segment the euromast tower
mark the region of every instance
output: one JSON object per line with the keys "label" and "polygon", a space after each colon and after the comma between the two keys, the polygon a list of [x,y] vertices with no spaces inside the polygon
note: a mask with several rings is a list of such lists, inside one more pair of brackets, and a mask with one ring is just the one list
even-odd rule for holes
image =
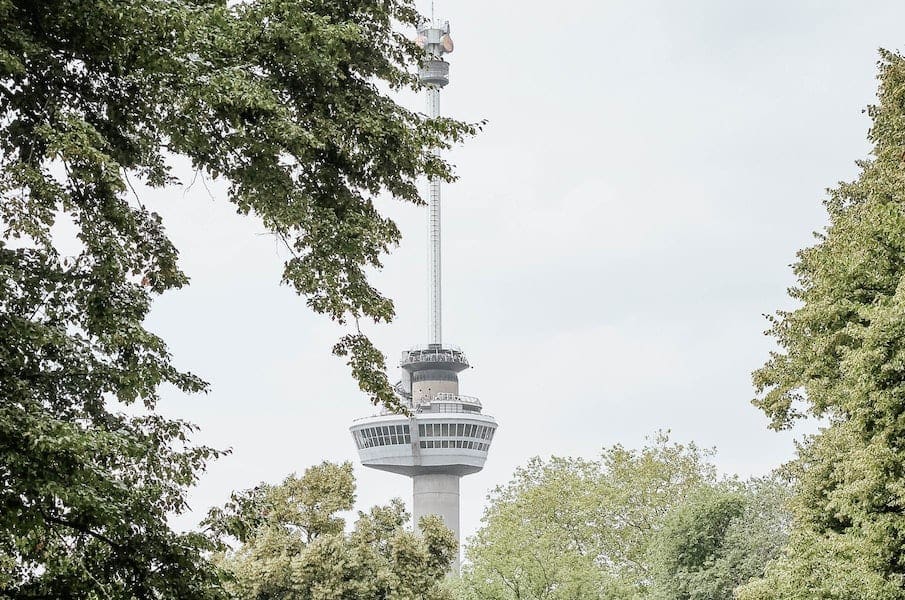
{"label": "euromast tower", "polygon": [[[411,411],[411,417],[388,413],[356,420],[350,429],[357,446],[362,464],[368,467],[411,477],[413,484],[413,516],[415,525],[423,515],[438,514],[459,541],[460,478],[483,469],[497,424],[494,418],[482,413],[482,405],[476,397],[459,395],[458,374],[470,366],[462,349],[441,342],[441,182],[435,178],[429,181],[428,212],[429,216],[430,324],[429,343],[403,352],[400,364],[401,380],[395,386],[396,392]],[[428,115],[434,118],[440,116],[440,90],[449,83],[449,63],[442,58],[453,49],[448,22],[431,21],[419,29],[419,40],[427,55],[418,75],[426,87]],[[458,551],[451,570],[459,571]]]}

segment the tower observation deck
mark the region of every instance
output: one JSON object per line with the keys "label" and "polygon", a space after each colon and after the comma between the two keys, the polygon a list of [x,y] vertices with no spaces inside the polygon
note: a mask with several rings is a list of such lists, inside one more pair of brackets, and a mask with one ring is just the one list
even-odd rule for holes
{"label": "tower observation deck", "polygon": [[[470,366],[463,350],[441,342],[441,259],[440,180],[431,179],[428,186],[430,343],[403,352],[400,363],[402,377],[394,389],[410,411],[410,416],[388,413],[356,420],[350,428],[364,466],[410,477],[413,483],[413,516],[416,526],[422,515],[437,514],[459,541],[459,483],[462,476],[478,472],[483,468],[497,425],[495,418],[482,413],[482,403],[476,398],[459,394],[458,374]],[[442,57],[453,49],[448,22],[432,21],[419,28],[418,42],[426,52],[418,74],[426,89],[428,115],[434,119],[440,115],[440,91],[449,81],[449,65]],[[458,552],[451,569],[459,571]]]}

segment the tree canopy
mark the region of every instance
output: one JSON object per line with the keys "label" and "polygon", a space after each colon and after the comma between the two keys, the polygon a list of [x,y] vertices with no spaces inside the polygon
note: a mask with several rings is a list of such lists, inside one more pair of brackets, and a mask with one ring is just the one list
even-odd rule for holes
{"label": "tree canopy", "polygon": [[779,478],[753,479],[746,483],[730,480],[711,486],[702,486],[668,514],[656,534],[649,558],[653,574],[649,599],[654,600],[732,600],[737,587],[762,575],[768,562],[778,556],[787,541],[790,516],[786,507],[789,495],[789,486]]}
{"label": "tree canopy", "polygon": [[825,598],[888,600],[905,598],[905,403],[905,152],[905,56],[882,50],[879,65],[878,103],[867,110],[873,122],[868,137],[873,145],[870,159],[859,162],[859,178],[832,189],[825,203],[831,221],[814,246],[800,251],[794,269],[798,281],[790,295],[801,304],[797,309],[778,313],[772,320],[771,333],[781,347],[754,376],[760,394],[755,402],[772,420],[773,428],[787,428],[798,418],[807,415],[823,419],[827,426],[799,446],[797,458],[790,467],[798,482],[792,504],[794,519],[789,548],[763,579],[746,587],[740,597],[745,600]]}
{"label": "tree canopy", "polygon": [[[175,367],[164,341],[143,326],[154,296],[188,283],[160,218],[134,193],[133,181],[156,188],[179,185],[170,172],[173,156],[189,160],[199,174],[228,181],[228,198],[240,213],[253,214],[292,251],[282,279],[305,296],[310,307],[342,323],[392,318],[393,303],[369,284],[366,274],[399,239],[399,231],[372,203],[378,193],[417,203],[416,179],[425,174],[449,179],[451,168],[432,152],[462,139],[475,128],[449,119],[430,119],[399,106],[384,91],[418,85],[411,73],[421,51],[397,31],[412,27],[418,19],[411,0],[131,0],[0,0],[0,393],[0,589],[19,597],[202,597],[212,575],[201,555],[205,544],[194,534],[176,534],[167,527],[166,515],[186,509],[185,490],[216,451],[190,445],[191,425],[154,414],[160,385],[169,384],[187,393],[206,390],[203,379]],[[374,402],[398,409],[384,372],[384,356],[355,330],[336,345],[335,353],[346,356],[360,385]],[[77,241],[64,244],[60,230],[73,229]]]}
{"label": "tree canopy", "polygon": [[226,507],[212,511],[206,523],[225,545],[231,541],[238,545],[217,555],[214,560],[222,570],[228,596],[237,600],[263,600],[299,598],[375,600],[394,598],[401,600],[449,600],[442,582],[457,549],[457,541],[437,516],[423,517],[417,535],[404,526],[409,518],[400,501],[359,514],[350,534],[344,531],[345,521],[336,513],[352,510],[355,488],[351,464],[323,464],[307,469],[302,477],[291,476],[279,485],[263,484],[235,495]]}
{"label": "tree canopy", "polygon": [[465,600],[557,600],[587,598],[639,600],[729,600],[736,585],[763,573],[764,565],[779,552],[785,540],[788,517],[784,509],[785,487],[779,480],[753,480],[748,483],[719,479],[706,451],[695,446],[673,443],[661,434],[637,452],[618,446],[606,449],[598,461],[554,457],[547,461],[535,459],[517,470],[512,480],[492,493],[479,530],[466,547],[467,562],[457,589]]}

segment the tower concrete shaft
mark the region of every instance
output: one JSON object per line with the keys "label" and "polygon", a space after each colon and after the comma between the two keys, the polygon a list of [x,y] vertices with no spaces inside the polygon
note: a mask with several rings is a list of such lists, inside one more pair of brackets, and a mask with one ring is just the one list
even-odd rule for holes
{"label": "tower concrete shaft", "polygon": [[[460,510],[460,482],[461,476],[457,474],[433,473],[412,476],[413,486],[413,520],[417,525],[423,516],[434,515],[440,516],[446,527],[452,531],[456,540],[460,540],[459,514]],[[458,573],[460,566],[460,559],[458,551],[451,566],[452,571]]]}

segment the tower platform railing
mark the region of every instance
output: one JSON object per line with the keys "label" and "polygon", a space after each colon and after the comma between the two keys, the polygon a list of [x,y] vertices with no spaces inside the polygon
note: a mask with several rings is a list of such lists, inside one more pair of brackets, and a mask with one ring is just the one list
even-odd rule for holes
{"label": "tower platform railing", "polygon": [[482,406],[480,401],[477,397],[453,394],[454,393],[437,393],[431,402],[456,402],[480,407]]}
{"label": "tower platform railing", "polygon": [[416,348],[403,352],[400,361],[400,366],[421,363],[453,363],[462,364],[467,366],[469,364],[465,353],[459,349],[450,346],[434,347],[427,346],[423,348]]}
{"label": "tower platform railing", "polygon": [[438,393],[433,398],[418,402],[416,406],[416,411],[421,414],[428,413],[480,413],[482,408],[480,400],[476,397],[459,395],[451,393]]}

